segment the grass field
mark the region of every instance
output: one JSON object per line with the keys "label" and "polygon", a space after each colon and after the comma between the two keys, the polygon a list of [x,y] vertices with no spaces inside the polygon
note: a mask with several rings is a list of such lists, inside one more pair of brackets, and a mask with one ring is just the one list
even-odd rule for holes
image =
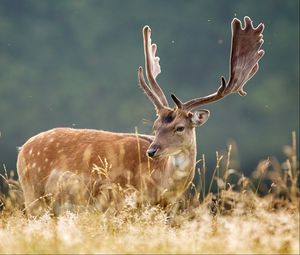
{"label": "grass field", "polygon": [[[8,193],[0,196],[3,203],[0,215],[0,253],[10,254],[15,253],[106,253],[189,253],[254,254],[299,254],[299,165],[296,154],[296,136],[293,132],[293,144],[284,148],[287,158],[282,164],[271,158],[261,161],[255,170],[251,179],[231,168],[231,149],[223,155],[217,155],[217,167],[213,170],[213,180],[209,183],[204,184],[205,165],[203,161],[198,172],[201,180],[198,185],[191,186],[192,195],[184,198],[177,204],[162,208],[158,206],[140,205],[136,203],[136,193],[125,194],[125,199],[121,208],[112,206],[103,212],[90,208],[76,212],[67,212],[57,217],[47,213],[38,218],[27,218],[22,207],[22,195],[17,181],[12,180],[6,173],[3,177],[8,186]],[[226,184],[231,180],[231,176],[235,176],[236,183]],[[212,187],[216,191],[214,195],[211,191]]]}

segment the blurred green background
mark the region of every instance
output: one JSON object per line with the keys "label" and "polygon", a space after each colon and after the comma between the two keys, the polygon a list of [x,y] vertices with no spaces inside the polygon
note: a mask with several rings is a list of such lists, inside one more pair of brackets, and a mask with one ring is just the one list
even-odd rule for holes
{"label": "blurred green background", "polygon": [[233,141],[237,144],[241,170],[249,174],[260,160],[272,155],[283,158],[282,147],[291,143],[291,132],[295,129],[299,133],[299,0],[284,1],[280,0],[248,1],[235,0],[225,1],[199,0],[195,1],[121,0],[81,0],[47,0],[0,0],[0,170],[5,163],[7,170],[16,168],[17,147],[23,144],[28,138],[37,133],[54,127],[63,126],[79,128],[92,128],[124,132],[133,132],[136,125],[141,133],[151,133],[151,123],[155,118],[154,107],[137,86],[137,67],[144,64],[141,28],[146,24],[151,25],[153,42],[157,42],[162,72],[157,78],[168,98],[173,91],[183,100],[206,95],[217,89],[220,75],[228,76],[228,68],[230,44],[230,22],[235,16],[241,19],[246,15],[250,16],[256,26],[262,21],[265,25],[263,49],[267,52],[260,63],[260,70],[252,80],[246,85],[247,97],[231,96],[215,104],[206,106],[212,113],[210,119],[197,133],[198,145],[198,158],[205,153],[210,170],[215,166],[215,151],[225,150],[229,142]]}

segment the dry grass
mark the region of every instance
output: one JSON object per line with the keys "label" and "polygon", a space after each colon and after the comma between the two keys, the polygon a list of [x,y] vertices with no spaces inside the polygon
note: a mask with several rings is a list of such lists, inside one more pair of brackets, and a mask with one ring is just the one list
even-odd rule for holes
{"label": "dry grass", "polygon": [[[193,194],[188,198],[184,198],[180,203],[164,208],[156,207],[145,204],[139,206],[136,202],[137,193],[132,191],[124,194],[125,200],[121,208],[110,206],[105,212],[92,208],[86,208],[77,212],[66,212],[60,216],[54,218],[49,212],[38,218],[27,218],[24,214],[22,207],[22,195],[17,182],[12,180],[7,174],[3,177],[9,186],[8,195],[1,195],[0,199],[4,202],[0,216],[0,253],[122,253],[202,253],[243,254],[247,253],[272,254],[299,254],[299,166],[296,155],[296,138],[293,132],[293,146],[287,146],[284,150],[287,155],[287,160],[281,164],[271,158],[260,162],[251,179],[244,176],[233,168],[232,149],[223,155],[217,155],[217,166],[211,183],[204,183],[206,170],[204,157],[199,172],[201,180],[197,186],[192,186]],[[235,184],[228,184],[233,175],[237,180]],[[205,191],[213,188],[216,190],[215,194]],[[269,180],[269,184],[265,184],[265,180]]]}

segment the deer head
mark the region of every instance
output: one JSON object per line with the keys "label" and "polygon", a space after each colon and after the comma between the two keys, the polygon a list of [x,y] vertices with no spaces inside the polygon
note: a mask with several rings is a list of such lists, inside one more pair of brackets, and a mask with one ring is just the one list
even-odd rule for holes
{"label": "deer head", "polygon": [[247,15],[244,19],[245,24],[243,28],[241,21],[236,18],[234,18],[231,24],[232,35],[229,78],[227,82],[223,76],[221,76],[221,83],[216,92],[204,97],[195,98],[186,102],[181,102],[174,94],[170,95],[176,105],[171,109],[166,98],[156,79],[161,70],[159,63],[160,58],[156,56],[157,45],[151,43],[151,30],[149,26],[143,27],[143,34],[146,75],[148,83],[145,80],[142,67],[139,67],[138,74],[139,85],[153,104],[156,110],[157,118],[154,123],[153,127],[154,135],[154,140],[147,150],[147,155],[152,158],[174,155],[189,149],[191,146],[195,146],[195,127],[199,127],[205,123],[209,117],[210,112],[204,109],[196,111],[192,110],[203,105],[215,102],[225,97],[230,94],[237,93],[242,96],[245,96],[244,86],[248,80],[252,78],[259,69],[258,61],[264,56],[264,51],[260,49],[263,43],[262,34],[264,26],[261,22],[255,29],[253,26],[252,21]]}

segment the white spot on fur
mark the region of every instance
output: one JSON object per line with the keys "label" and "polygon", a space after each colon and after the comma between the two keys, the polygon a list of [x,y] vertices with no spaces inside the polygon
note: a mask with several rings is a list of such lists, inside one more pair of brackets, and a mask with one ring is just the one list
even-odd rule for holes
{"label": "white spot on fur", "polygon": [[91,145],[88,145],[83,154],[83,162],[88,163],[89,163],[90,158],[92,153],[92,150]]}
{"label": "white spot on fur", "polygon": [[50,160],[47,158],[45,158],[45,162],[48,162]]}
{"label": "white spot on fur", "polygon": [[24,166],[26,167],[23,169],[23,175],[25,175],[26,174],[28,170],[28,166]]}

